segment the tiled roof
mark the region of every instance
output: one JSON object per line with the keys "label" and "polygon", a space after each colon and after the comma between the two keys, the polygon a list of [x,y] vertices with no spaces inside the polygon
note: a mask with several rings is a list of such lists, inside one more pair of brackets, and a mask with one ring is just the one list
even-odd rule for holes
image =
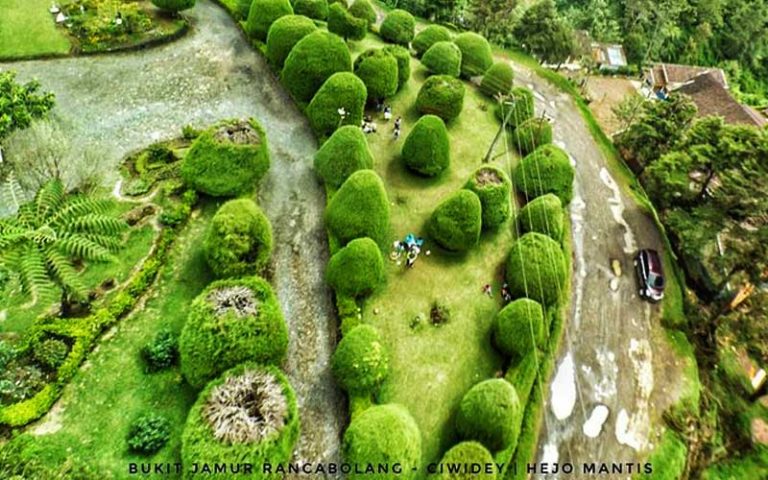
{"label": "tiled roof", "polygon": [[649,72],[654,86],[674,88],[676,85],[685,83],[705,73],[712,73],[716,81],[725,88],[728,88],[727,79],[722,69],[714,67],[705,67],[663,63],[656,63],[651,68]]}
{"label": "tiled roof", "polygon": [[727,123],[734,124],[743,124],[763,127],[767,124],[768,120],[750,107],[740,104],[721,83],[721,77],[714,71],[697,76],[675,91],[689,95],[697,107],[699,116],[722,116]]}

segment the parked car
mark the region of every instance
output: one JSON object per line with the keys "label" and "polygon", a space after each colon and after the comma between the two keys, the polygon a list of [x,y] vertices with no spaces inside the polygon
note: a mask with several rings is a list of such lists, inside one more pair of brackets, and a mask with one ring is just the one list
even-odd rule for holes
{"label": "parked car", "polygon": [[657,302],[663,299],[664,293],[665,282],[661,257],[658,252],[652,249],[642,249],[636,255],[633,262],[639,286],[639,296],[652,302]]}

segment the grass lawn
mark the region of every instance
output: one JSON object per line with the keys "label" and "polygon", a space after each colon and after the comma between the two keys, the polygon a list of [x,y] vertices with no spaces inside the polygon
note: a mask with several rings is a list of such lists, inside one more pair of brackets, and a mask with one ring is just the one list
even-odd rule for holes
{"label": "grass lawn", "polygon": [[70,49],[70,43],[63,30],[56,26],[53,15],[49,11],[51,0],[0,0],[0,59],[10,59],[23,57],[56,54],[67,54]]}

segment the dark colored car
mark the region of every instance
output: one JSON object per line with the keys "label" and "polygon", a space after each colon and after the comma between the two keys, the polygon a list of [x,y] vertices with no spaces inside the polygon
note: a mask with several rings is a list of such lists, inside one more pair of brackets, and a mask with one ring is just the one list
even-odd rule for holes
{"label": "dark colored car", "polygon": [[657,302],[663,299],[665,282],[661,257],[656,250],[649,249],[643,249],[638,252],[634,259],[635,270],[639,285],[639,294],[641,298],[644,298],[653,302]]}

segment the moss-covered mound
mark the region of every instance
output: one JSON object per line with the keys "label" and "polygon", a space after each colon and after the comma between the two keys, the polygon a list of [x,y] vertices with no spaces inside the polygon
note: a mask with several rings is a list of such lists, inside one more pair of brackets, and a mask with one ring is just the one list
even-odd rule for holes
{"label": "moss-covered mound", "polygon": [[[306,111],[310,124],[317,136],[322,139],[333,133],[338,128],[343,125],[354,126],[358,131],[363,119],[365,105],[367,98],[367,90],[365,84],[357,76],[350,72],[338,72],[329,77],[314,96]],[[343,119],[338,110],[343,108],[344,112]]]}
{"label": "moss-covered mound", "polygon": [[366,34],[368,26],[367,21],[353,15],[339,3],[334,3],[329,6],[328,15],[328,21],[327,26],[329,31],[338,35],[347,40],[360,40],[364,38]]}
{"label": "moss-covered mound", "polygon": [[358,396],[368,396],[374,393],[386,378],[389,371],[389,358],[387,350],[382,342],[378,331],[372,326],[363,324],[356,327],[346,333],[334,352],[332,360],[332,369],[334,376],[339,384],[345,391]]}
{"label": "moss-covered mound", "polygon": [[539,233],[532,232],[525,234],[513,244],[506,265],[506,279],[509,285],[510,293],[515,297],[528,297],[544,305],[553,305],[559,301],[568,276],[565,259],[560,245],[549,237]]}
{"label": "moss-covered mound", "polygon": [[369,49],[362,53],[355,59],[354,66],[354,72],[366,85],[369,101],[378,100],[380,101],[392,96],[397,92],[399,79],[398,74],[398,64],[396,58],[382,49]]}
{"label": "moss-covered mound", "polygon": [[506,100],[495,109],[496,116],[501,122],[507,117],[507,126],[513,129],[519,125],[533,117],[534,111],[534,98],[532,92],[528,89],[524,87],[513,87]]}
{"label": "moss-covered mound", "polygon": [[371,170],[359,170],[351,175],[331,199],[325,212],[325,221],[330,231],[340,245],[344,245],[357,238],[368,237],[375,241],[380,247],[385,247],[388,242],[390,226],[389,222],[390,216],[389,203],[383,183],[377,174]]}
{"label": "moss-covered mound", "polygon": [[352,70],[351,56],[345,42],[338,36],[329,32],[317,31],[304,37],[296,44],[287,57],[281,74],[281,78],[288,91],[296,101],[302,103],[309,102],[326,80],[335,73],[348,71]]}
{"label": "moss-covered mound", "polygon": [[518,223],[522,232],[535,232],[542,233],[549,236],[559,242],[562,238],[564,227],[564,216],[562,202],[555,194],[546,194],[532,200],[519,211],[517,217]]}
{"label": "moss-covered mound", "polygon": [[461,51],[462,55],[461,75],[466,78],[483,75],[493,65],[493,59],[491,47],[487,40],[479,34],[472,32],[464,32],[455,37],[454,41]]}
{"label": "moss-covered mound", "polygon": [[[254,466],[251,478],[260,480],[274,477],[262,473],[261,465],[268,463],[275,465],[287,463],[291,458],[294,446],[299,438],[299,418],[295,394],[288,380],[280,370],[274,367],[245,363],[226,372],[220,377],[206,386],[189,412],[182,437],[181,455],[186,479],[199,477],[191,474],[193,464],[250,464]],[[213,478],[231,478],[229,474],[213,474],[205,476]]]}
{"label": "moss-covered mound", "polygon": [[245,25],[245,30],[250,37],[263,41],[267,39],[268,32],[271,25],[279,18],[283,16],[290,15],[294,13],[292,6],[289,0],[253,0],[249,12]]}
{"label": "moss-covered mound", "polygon": [[415,19],[409,12],[399,9],[395,9],[388,14],[381,24],[380,29],[380,34],[383,39],[389,42],[401,45],[408,46],[411,41],[414,37],[415,27]]}
{"label": "moss-covered mound", "polygon": [[336,188],[340,187],[355,171],[373,168],[373,159],[364,134],[358,126],[347,125],[337,130],[323,145],[318,151],[315,157],[315,169],[324,182]]}
{"label": "moss-covered mound", "polygon": [[500,95],[505,96],[509,94],[513,88],[514,72],[511,66],[508,62],[497,62],[488,69],[483,77],[480,87],[482,92],[491,97],[499,96]]}
{"label": "moss-covered mound", "polygon": [[519,433],[523,410],[514,387],[504,379],[492,379],[478,383],[469,390],[461,400],[456,418],[456,428],[462,439],[480,441],[490,452],[496,452],[510,447],[516,444]]}
{"label": "moss-covered mound", "polygon": [[[480,443],[473,441],[465,441],[455,445],[447,451],[440,462],[441,465],[489,465],[494,463],[493,455]],[[460,471],[457,473],[450,473],[446,467],[443,472],[435,477],[435,480],[473,480],[477,479],[488,480],[495,480],[497,477],[495,470],[491,473],[486,473],[484,467],[480,473],[475,473]]]}
{"label": "moss-covered mound", "polygon": [[434,44],[441,41],[450,41],[452,38],[450,31],[446,28],[440,25],[429,25],[418,33],[414,38],[411,47],[415,50],[418,57],[420,57]]}
{"label": "moss-covered mound", "polygon": [[192,144],[181,166],[181,175],[186,184],[198,191],[213,196],[236,196],[251,191],[269,168],[269,155],[266,135],[263,129],[254,119],[247,121],[240,120],[224,122],[202,133]]}
{"label": "moss-covered mound", "polygon": [[346,246],[333,255],[329,262],[326,273],[326,277],[329,284],[337,293],[352,297],[358,297],[368,295],[384,281],[384,264],[382,256],[377,244],[369,238],[359,238],[349,242]]}
{"label": "moss-covered mound", "polygon": [[526,196],[529,200],[547,193],[552,193],[560,199],[564,206],[571,202],[573,191],[574,169],[566,153],[556,145],[548,144],[540,147],[523,159],[513,173],[513,178],[516,188]]}
{"label": "moss-covered mound", "polygon": [[525,155],[544,145],[551,143],[553,137],[552,128],[549,122],[543,118],[531,118],[518,125],[513,133],[513,139],[520,153]]}
{"label": "moss-covered mound", "polygon": [[349,8],[349,13],[353,15],[358,18],[362,19],[366,21],[368,25],[372,25],[376,23],[377,17],[376,12],[371,3],[367,0],[355,0]]}
{"label": "moss-covered mound", "polygon": [[278,68],[282,68],[285,60],[292,49],[299,41],[307,35],[314,32],[317,28],[315,24],[310,18],[300,15],[286,15],[276,20],[269,29],[266,42],[266,55],[272,65]]}
{"label": "moss-covered mound", "polygon": [[422,86],[417,96],[416,105],[417,110],[422,114],[433,114],[441,117],[444,121],[449,122],[459,116],[463,108],[464,93],[465,92],[463,83],[459,80],[450,76],[442,75],[436,75],[428,78]]}
{"label": "moss-covered mound", "polygon": [[347,478],[353,479],[388,480],[392,479],[391,468],[396,463],[402,465],[402,473],[397,478],[408,480],[419,478],[419,470],[421,463],[421,435],[416,423],[406,408],[396,404],[371,406],[353,419],[344,435],[342,446],[342,455],[346,463],[362,465],[388,465],[391,473],[356,474],[352,472]]}
{"label": "moss-covered mound", "polygon": [[410,60],[410,54],[407,49],[399,45],[388,45],[383,48],[383,51],[391,55],[396,59],[398,67],[398,91],[404,86],[406,85],[410,78],[411,73]]}
{"label": "moss-covered mound", "polygon": [[521,358],[530,352],[537,346],[542,346],[546,336],[546,329],[543,308],[538,302],[527,298],[520,298],[505,306],[502,310],[498,312],[494,321],[494,341],[497,347],[506,355]]}
{"label": "moss-covered mound", "polygon": [[482,228],[487,229],[494,229],[505,223],[510,218],[510,206],[511,182],[505,173],[498,168],[490,165],[486,165],[477,169],[469,179],[465,187],[478,195],[482,206]]}
{"label": "moss-covered mound", "polygon": [[459,77],[461,70],[461,59],[462,55],[460,49],[453,42],[447,41],[438,41],[426,51],[422,57],[422,63],[428,70],[431,74],[446,75],[453,77]]}
{"label": "moss-covered mound", "polygon": [[328,13],[328,4],[327,0],[294,0],[293,5],[294,13],[298,15],[303,15],[310,18],[318,20],[326,20]]}
{"label": "moss-covered mound", "polygon": [[280,364],[285,357],[288,343],[288,333],[278,301],[269,283],[259,277],[246,277],[235,280],[222,280],[211,283],[191,304],[188,317],[179,339],[179,348],[182,374],[193,387],[200,388],[224,371],[248,360],[266,364]]}
{"label": "moss-covered mound", "polygon": [[475,193],[468,190],[459,190],[442,202],[434,211],[427,224],[428,234],[443,248],[450,251],[467,251],[478,243],[481,229],[481,202]]}
{"label": "moss-covered mound", "polygon": [[407,137],[403,145],[401,157],[405,166],[411,170],[425,176],[434,176],[438,175],[448,168],[450,163],[450,143],[446,127],[442,119],[434,115],[423,115],[416,123]]}

